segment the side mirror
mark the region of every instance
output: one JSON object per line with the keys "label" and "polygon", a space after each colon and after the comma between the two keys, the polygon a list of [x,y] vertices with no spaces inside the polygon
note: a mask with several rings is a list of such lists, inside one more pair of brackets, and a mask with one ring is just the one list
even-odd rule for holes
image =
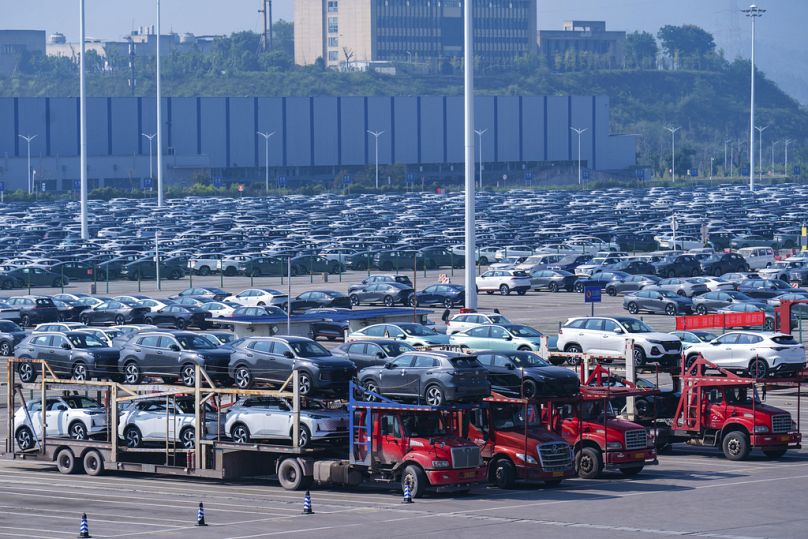
{"label": "side mirror", "polygon": [[623,334],[623,330],[622,329],[618,327],[619,328],[616,328],[612,331],[616,334]]}
{"label": "side mirror", "polygon": [[71,349],[70,345],[67,343],[63,343],[61,346],[62,349],[69,350]]}
{"label": "side mirror", "polygon": [[513,338],[510,334],[506,334],[504,337],[504,340],[509,341],[513,340]]}
{"label": "side mirror", "polygon": [[507,369],[510,370],[515,370],[515,365],[512,363],[508,363],[506,366]]}
{"label": "side mirror", "polygon": [[385,352],[377,352],[376,356],[380,359],[384,359],[386,357],[384,353]]}
{"label": "side mirror", "polygon": [[714,346],[716,346],[720,344],[717,340],[712,340],[714,341],[710,341],[710,344]]}
{"label": "side mirror", "polygon": [[405,334],[401,334],[397,335],[397,338],[401,340],[406,340],[406,338],[407,338]]}
{"label": "side mirror", "polygon": [[179,346],[175,344],[171,344],[169,347],[169,349],[173,351],[178,352],[180,351],[180,347]]}
{"label": "side mirror", "polygon": [[292,359],[294,358],[294,356],[292,352],[287,350],[283,352],[284,357]]}
{"label": "side mirror", "polygon": [[68,407],[62,404],[58,404],[55,409],[57,411],[67,411],[68,409]]}
{"label": "side mirror", "polygon": [[394,364],[391,362],[387,363],[384,366],[385,369],[392,369],[394,368]]}

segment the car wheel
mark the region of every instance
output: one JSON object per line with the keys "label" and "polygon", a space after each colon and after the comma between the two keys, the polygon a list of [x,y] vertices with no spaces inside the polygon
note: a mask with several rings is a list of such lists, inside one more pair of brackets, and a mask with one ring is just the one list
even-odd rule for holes
{"label": "car wheel", "polygon": [[419,466],[412,464],[414,465],[409,465],[405,468],[401,478],[402,488],[404,484],[409,485],[411,494],[413,498],[421,498],[425,492],[428,485],[428,481],[425,473]]}
{"label": "car wheel", "polygon": [[17,430],[15,437],[18,447],[23,451],[29,450],[34,447],[36,443],[32,430],[28,426],[23,426]]}
{"label": "car wheel", "polygon": [[606,290],[607,295],[612,296],[616,296],[617,294],[617,292],[615,288],[613,287],[607,287]]}
{"label": "car wheel", "polygon": [[517,293],[519,296],[523,296],[526,295],[527,291],[527,289],[519,289],[518,288]]}
{"label": "car wheel", "polygon": [[352,306],[358,306],[359,304],[359,297],[354,294],[353,294],[349,296],[350,302]]}
{"label": "car wheel", "polygon": [[494,463],[492,477],[494,483],[501,489],[511,489],[514,487],[516,478],[516,471],[514,465],[507,459],[503,458],[498,460]]}
{"label": "car wheel", "polygon": [[[367,380],[362,383],[362,387],[368,392],[372,392],[376,394],[381,395],[377,386],[375,382],[371,380]],[[364,395],[364,400],[372,402],[378,400],[373,396],[366,393]]]}
{"label": "car wheel", "polygon": [[[579,345],[575,344],[569,344],[564,348],[564,352],[575,354],[582,354],[582,349]],[[581,357],[575,357],[573,358],[567,358],[567,362],[571,365],[575,366],[581,363]]]}
{"label": "car wheel", "polygon": [[695,269],[691,271],[691,276],[694,277],[699,276],[701,272],[699,270]]}
{"label": "car wheel", "polygon": [[71,379],[78,381],[85,381],[89,379],[87,366],[82,362],[78,362],[71,368]]}
{"label": "car wheel", "polygon": [[251,372],[246,366],[240,366],[235,369],[234,374],[234,382],[237,387],[241,389],[248,389],[253,386],[254,382]]}
{"label": "car wheel", "polygon": [[138,364],[134,361],[130,361],[125,364],[124,369],[124,380],[126,384],[134,385],[140,383],[142,378],[142,374]]}
{"label": "car wheel", "polygon": [[8,290],[13,288],[13,282],[10,280],[4,280],[0,283],[0,287],[4,290]]}
{"label": "car wheel", "polygon": [[582,283],[576,283],[574,286],[574,291],[578,293],[583,293],[584,291],[584,287]]}
{"label": "car wheel", "polygon": [[301,395],[309,395],[312,390],[312,384],[311,377],[308,373],[304,372],[300,372],[299,377],[299,391]]}
{"label": "car wheel", "polygon": [[125,317],[122,315],[117,315],[115,318],[114,323],[115,321],[115,325],[123,325],[125,322]]}
{"label": "car wheel", "polygon": [[489,261],[486,256],[481,256],[479,260],[479,265],[481,266],[485,266],[489,265]]}
{"label": "car wheel", "polygon": [[766,318],[764,322],[764,329],[767,331],[772,331],[774,328],[774,320],[771,318]]}
{"label": "car wheel", "polygon": [[[305,448],[309,446],[311,442],[311,433],[309,428],[305,425],[301,424],[300,429],[298,435],[298,447]],[[290,439],[294,438],[293,437],[293,431],[290,431]]]}
{"label": "car wheel", "polygon": [[80,440],[86,440],[88,437],[87,427],[85,425],[82,421],[75,421],[69,426],[68,430],[68,434],[71,439]]}
{"label": "car wheel", "polygon": [[454,302],[452,299],[448,298],[446,298],[443,303],[443,304],[446,309],[450,309],[454,307]]}
{"label": "car wheel", "polygon": [[764,378],[768,375],[769,371],[769,366],[765,359],[757,358],[750,362],[748,370],[749,376],[756,378]]}
{"label": "car wheel", "polygon": [[299,490],[308,489],[312,483],[312,478],[306,476],[304,471],[300,463],[295,457],[285,459],[279,464],[277,473],[278,479],[282,487],[287,490]]}
{"label": "car wheel", "polygon": [[627,305],[627,309],[630,314],[636,314],[640,311],[639,310],[637,303],[633,302],[631,302]]}
{"label": "car wheel", "polygon": [[179,280],[182,276],[182,272],[179,270],[174,269],[169,275],[169,279],[174,280]]}
{"label": "car wheel", "polygon": [[83,325],[88,326],[90,325],[90,320],[89,316],[85,315],[81,315],[83,316],[80,316],[80,321]]}
{"label": "car wheel", "polygon": [[716,277],[720,277],[722,274],[721,270],[718,268],[716,268],[713,273],[714,276]]}
{"label": "car wheel", "polygon": [[693,366],[698,356],[697,354],[692,354],[688,356],[687,356],[685,360],[685,368],[688,369]]}
{"label": "car wheel", "polygon": [[137,427],[131,426],[127,426],[124,432],[124,440],[128,448],[139,448],[142,443],[142,435],[140,431]]}
{"label": "car wheel", "polygon": [[575,462],[579,477],[586,479],[595,479],[601,474],[602,466],[600,453],[597,449],[590,447],[585,447],[576,454]]}
{"label": "car wheel", "polygon": [[675,305],[673,304],[668,304],[665,308],[665,314],[669,316],[675,316],[677,313],[677,309]]}
{"label": "car wheel", "polygon": [[83,468],[86,474],[90,476],[99,476],[103,474],[104,469],[103,456],[96,450],[90,450],[85,453],[82,461],[83,463]]}
{"label": "car wheel", "polygon": [[177,318],[175,322],[175,325],[176,329],[180,330],[184,330],[187,326],[187,325],[186,321],[182,318]]}
{"label": "car wheel", "polygon": [[250,432],[247,426],[243,424],[239,423],[234,426],[231,431],[231,438],[233,442],[243,444],[250,443]]}
{"label": "car wheel", "polygon": [[510,289],[507,284],[503,284],[499,287],[499,291],[501,295],[509,295],[510,293]]}
{"label": "car wheel", "polygon": [[196,373],[195,366],[191,364],[187,364],[182,367],[180,374],[180,378],[183,384],[187,387],[191,387],[195,386],[196,377]]}
{"label": "car wheel", "polygon": [[193,449],[195,446],[195,431],[193,427],[185,427],[179,434],[179,440],[181,444],[184,449]]}
{"label": "car wheel", "polygon": [[390,296],[385,296],[383,302],[386,307],[391,307],[394,305],[394,301],[392,297]]}
{"label": "car wheel", "polygon": [[0,342],[0,356],[11,356],[13,351],[11,343],[10,343],[6,341],[2,341],[4,342]]}
{"label": "car wheel", "polygon": [[418,303],[417,299],[414,295],[410,298],[409,303],[409,305],[412,307],[417,307]]}
{"label": "car wheel", "polygon": [[64,448],[57,453],[56,459],[55,459],[58,471],[63,474],[74,474],[79,472],[81,467],[72,451],[70,449]]}
{"label": "car wheel", "polygon": [[224,271],[225,276],[232,276],[236,275],[237,271],[235,267],[231,266],[228,266]]}
{"label": "car wheel", "polygon": [[522,396],[525,398],[531,398],[535,397],[538,393],[538,387],[535,381],[531,379],[526,379],[522,384]]}
{"label": "car wheel", "polygon": [[705,305],[703,304],[699,304],[696,308],[696,310],[697,314],[702,315],[703,315],[707,314],[707,310],[708,311]]}
{"label": "car wheel", "polygon": [[57,288],[62,286],[62,282],[60,278],[57,278],[53,280],[52,285],[53,288]]}
{"label": "car wheel", "polygon": [[206,276],[210,274],[211,272],[210,268],[207,266],[201,266],[198,271],[200,276]]}
{"label": "car wheel", "polygon": [[635,366],[644,366],[647,360],[645,352],[643,348],[636,345],[633,349],[632,355]]}
{"label": "car wheel", "polygon": [[57,320],[60,322],[64,322],[68,320],[69,319],[69,315],[67,313],[60,311],[57,315]]}
{"label": "car wheel", "polygon": [[741,461],[748,458],[750,451],[748,435],[744,432],[740,431],[732,431],[724,436],[722,443],[722,449],[726,458],[733,461]]}
{"label": "car wheel", "polygon": [[24,327],[28,327],[32,326],[30,316],[26,314],[21,317],[21,325]]}
{"label": "car wheel", "polygon": [[441,387],[435,384],[434,384],[427,387],[425,391],[425,400],[428,405],[433,406],[441,406],[445,401],[445,396],[443,391]]}
{"label": "car wheel", "polygon": [[17,369],[18,375],[21,382],[26,383],[32,383],[37,377],[37,372],[35,368],[33,363],[29,363],[20,363]]}
{"label": "car wheel", "polygon": [[559,286],[558,284],[554,282],[550,282],[548,285],[548,288],[550,292],[555,293],[559,292]]}
{"label": "car wheel", "polygon": [[517,350],[522,351],[530,351],[532,350],[530,346],[526,345],[521,345],[523,346],[519,346]]}
{"label": "car wheel", "polygon": [[671,278],[675,277],[675,272],[672,270],[670,270],[665,274],[667,278]]}

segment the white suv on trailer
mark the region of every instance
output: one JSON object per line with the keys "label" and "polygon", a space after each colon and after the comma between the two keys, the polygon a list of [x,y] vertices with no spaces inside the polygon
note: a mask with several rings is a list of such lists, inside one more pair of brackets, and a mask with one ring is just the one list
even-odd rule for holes
{"label": "white suv on trailer", "polygon": [[771,374],[788,375],[797,374],[804,369],[806,362],[805,348],[792,335],[773,332],[739,331],[730,331],[709,342],[694,344],[687,349],[686,361],[689,366],[699,354],[719,367],[735,371],[744,371],[753,376],[762,378]]}

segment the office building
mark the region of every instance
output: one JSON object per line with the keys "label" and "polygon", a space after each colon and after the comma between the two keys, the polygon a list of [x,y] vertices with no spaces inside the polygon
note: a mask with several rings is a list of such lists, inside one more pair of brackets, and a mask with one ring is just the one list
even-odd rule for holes
{"label": "office building", "polygon": [[539,52],[546,57],[551,66],[570,61],[578,62],[587,61],[599,67],[623,67],[625,62],[625,45],[626,33],[622,31],[607,31],[605,21],[584,21],[574,20],[565,22],[561,30],[539,30]]}
{"label": "office building", "polygon": [[35,30],[0,30],[0,76],[10,76],[18,67],[23,54],[45,54],[45,31]]}

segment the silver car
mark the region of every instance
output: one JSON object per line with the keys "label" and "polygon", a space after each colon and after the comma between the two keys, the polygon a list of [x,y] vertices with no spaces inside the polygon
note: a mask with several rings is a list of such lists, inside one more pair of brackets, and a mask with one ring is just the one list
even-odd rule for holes
{"label": "silver car", "polygon": [[[274,440],[291,441],[293,433],[293,410],[291,404],[283,399],[263,397],[251,397],[240,400],[229,409],[225,425],[225,431],[235,443],[249,443],[256,440]],[[348,436],[348,413],[343,409],[328,409],[316,401],[310,401],[306,409],[300,409],[299,445],[304,448],[313,442],[325,440],[342,439]]]}

